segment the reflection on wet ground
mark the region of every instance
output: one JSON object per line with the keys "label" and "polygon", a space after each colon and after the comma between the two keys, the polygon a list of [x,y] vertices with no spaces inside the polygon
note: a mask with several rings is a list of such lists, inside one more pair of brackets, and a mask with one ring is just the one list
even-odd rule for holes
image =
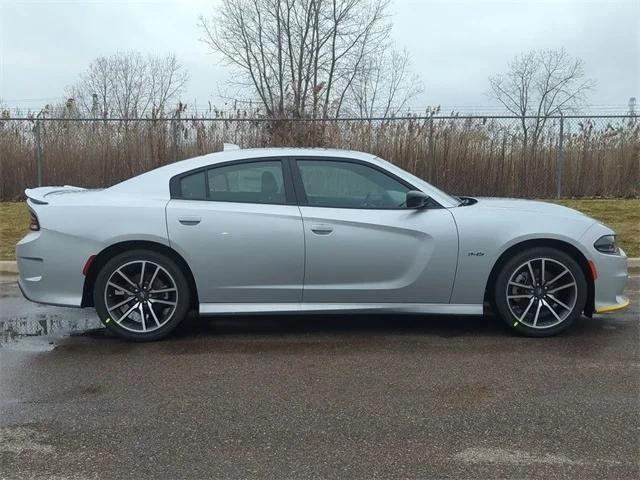
{"label": "reflection on wet ground", "polygon": [[80,309],[53,307],[28,302],[22,296],[16,283],[14,276],[0,276],[0,345],[29,350],[49,349],[46,345],[51,345],[54,338],[102,327],[93,309]]}

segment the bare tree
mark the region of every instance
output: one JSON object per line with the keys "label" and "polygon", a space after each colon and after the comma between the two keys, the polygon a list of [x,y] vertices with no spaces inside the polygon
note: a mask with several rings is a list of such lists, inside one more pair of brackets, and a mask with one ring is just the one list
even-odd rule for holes
{"label": "bare tree", "polygon": [[507,72],[489,78],[490,94],[512,114],[519,117],[523,134],[524,152],[528,146],[534,151],[549,117],[555,115],[566,113],[580,106],[586,100],[586,94],[594,87],[594,82],[585,77],[583,60],[570,57],[564,49],[532,51],[515,58],[509,65]]}
{"label": "bare tree", "polygon": [[82,74],[79,81],[69,89],[70,96],[74,99],[81,114],[104,118],[108,117],[129,118],[148,116],[161,117],[168,103],[176,100],[187,82],[188,75],[173,54],[162,57],[156,56],[144,56],[139,53],[131,52],[129,53],[117,53],[108,57],[99,57],[90,64],[86,72]]}
{"label": "bare tree", "polygon": [[422,92],[422,86],[417,76],[409,71],[410,61],[407,51],[398,51],[390,47],[380,55],[372,55],[362,63],[350,88],[349,93],[348,111],[362,118],[382,117],[387,118],[397,116],[410,100]]}
{"label": "bare tree", "polygon": [[[362,85],[361,77],[366,74],[382,73],[383,67],[375,64],[374,59],[396,57],[384,55],[388,45],[387,38],[391,27],[387,12],[390,0],[222,0],[222,4],[211,18],[200,17],[200,22],[205,42],[239,73],[236,81],[240,86],[247,87],[257,95],[267,114],[273,117],[336,116],[351,103],[351,97]],[[384,80],[393,83],[385,69]],[[399,101],[394,97],[391,104],[396,105]],[[359,82],[361,86],[355,87],[354,82]]]}
{"label": "bare tree", "polygon": [[[148,78],[150,90],[151,105],[153,109],[153,116],[158,117],[162,116],[169,102],[176,101],[184,88],[188,80],[188,75],[173,53],[162,57],[149,57],[149,73]],[[181,103],[180,108],[186,108]]]}

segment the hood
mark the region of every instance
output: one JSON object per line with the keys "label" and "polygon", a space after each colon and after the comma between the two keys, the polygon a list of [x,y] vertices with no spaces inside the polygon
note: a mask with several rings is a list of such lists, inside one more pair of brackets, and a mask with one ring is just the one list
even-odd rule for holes
{"label": "hood", "polygon": [[481,197],[473,197],[478,201],[477,205],[483,207],[500,210],[517,210],[523,212],[527,212],[545,215],[552,215],[558,217],[581,217],[587,219],[591,218],[576,210],[563,206],[547,202],[521,199],[509,198]]}

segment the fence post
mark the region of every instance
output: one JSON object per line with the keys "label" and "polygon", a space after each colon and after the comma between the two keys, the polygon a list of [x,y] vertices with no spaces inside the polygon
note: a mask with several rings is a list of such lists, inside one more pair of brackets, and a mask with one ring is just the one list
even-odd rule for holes
{"label": "fence post", "polygon": [[181,117],[182,105],[180,102],[175,113],[171,121],[172,132],[171,133],[172,140],[171,151],[172,161],[178,161],[179,151],[179,138],[181,126]]}
{"label": "fence post", "polygon": [[37,186],[40,187],[43,185],[42,145],[41,142],[41,120],[37,116],[34,127],[34,154],[36,163],[37,175]]}
{"label": "fence post", "polygon": [[173,118],[170,123],[171,129],[171,160],[173,161],[177,161],[177,129],[176,122],[175,118]]}
{"label": "fence post", "polygon": [[431,112],[429,123],[428,149],[427,154],[427,165],[426,180],[430,182],[433,181],[433,171],[434,173],[433,164],[433,137],[434,129],[433,112]]}
{"label": "fence post", "polygon": [[560,127],[557,156],[556,163],[556,197],[561,199],[562,191],[562,179],[564,156],[563,144],[564,130],[564,118],[561,112],[560,117]]}

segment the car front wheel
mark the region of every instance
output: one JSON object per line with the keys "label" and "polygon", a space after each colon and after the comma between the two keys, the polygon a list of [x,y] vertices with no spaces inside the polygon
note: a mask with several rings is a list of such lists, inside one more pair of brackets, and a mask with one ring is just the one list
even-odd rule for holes
{"label": "car front wheel", "polygon": [[581,314],[585,307],[587,296],[587,282],[582,269],[572,257],[563,251],[545,247],[539,247],[520,252],[507,261],[498,275],[495,287],[495,305],[501,318],[515,331],[530,336],[548,336],[557,334],[569,327]]}
{"label": "car front wheel", "polygon": [[157,340],[169,334],[187,315],[190,303],[189,285],[184,274],[178,265],[170,258],[155,251],[135,250],[116,255],[105,264],[97,276],[94,288],[94,303],[100,319],[108,329],[119,336],[130,340],[143,341]]}

